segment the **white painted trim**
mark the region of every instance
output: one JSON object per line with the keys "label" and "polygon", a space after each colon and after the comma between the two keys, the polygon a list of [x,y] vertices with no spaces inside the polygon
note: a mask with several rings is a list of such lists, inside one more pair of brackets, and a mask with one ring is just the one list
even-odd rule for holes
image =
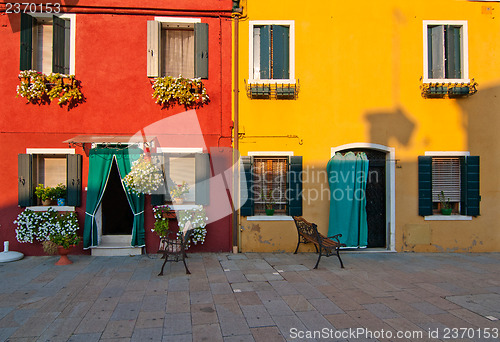
{"label": "white painted trim", "polygon": [[[281,84],[296,83],[295,80],[295,20],[250,20],[249,23],[249,66],[248,83],[262,83],[273,84],[277,83]],[[271,79],[267,80],[253,79],[253,58],[254,54],[253,43],[253,33],[255,25],[277,25],[288,26],[290,27],[289,34],[289,78],[286,80]]]}
{"label": "white painted trim", "polygon": [[[468,51],[468,24],[467,20],[423,20],[423,83],[470,83],[469,74]],[[462,79],[428,79],[428,43],[427,26],[430,25],[458,25],[462,26],[462,56],[461,56],[463,65],[462,66]]]}
{"label": "white painted trim", "polygon": [[470,152],[468,151],[425,151],[425,156],[447,157],[467,156],[470,156]]}
{"label": "white painted trim", "polygon": [[388,243],[387,250],[392,251],[396,251],[395,246],[396,248],[396,206],[395,183],[395,177],[396,161],[395,148],[383,145],[370,143],[352,143],[331,148],[331,157],[335,156],[335,153],[343,150],[359,148],[372,149],[387,153],[388,161],[386,165],[386,222],[389,226],[388,237]]}
{"label": "white painted trim", "polygon": [[26,154],[74,154],[76,153],[74,148],[26,148]]}
{"label": "white painted trim", "polygon": [[430,216],[425,216],[424,219],[426,221],[470,221],[472,220],[472,216],[458,215],[428,215]]}
{"label": "white painted trim", "polygon": [[65,212],[63,211],[72,212],[76,211],[74,206],[29,206],[25,208],[29,210],[39,212],[46,211],[50,208],[54,209],[56,211],[60,211]]}
{"label": "white painted trim", "polygon": [[201,23],[201,19],[199,18],[193,18],[171,17],[154,17],[154,20],[159,22],[168,23]]}
{"label": "white painted trim", "polygon": [[247,221],[293,221],[293,219],[291,216],[281,215],[275,215],[271,216],[263,215],[257,215],[253,216],[247,216]]}
{"label": "white painted trim", "polygon": [[201,147],[189,147],[185,148],[169,147],[161,147],[157,148],[157,153],[176,153],[180,154],[199,153],[203,153],[203,148]]}
{"label": "white painted trim", "polygon": [[294,152],[292,151],[250,151],[249,153],[248,151],[248,156],[261,156],[265,157],[270,156],[294,156]]}

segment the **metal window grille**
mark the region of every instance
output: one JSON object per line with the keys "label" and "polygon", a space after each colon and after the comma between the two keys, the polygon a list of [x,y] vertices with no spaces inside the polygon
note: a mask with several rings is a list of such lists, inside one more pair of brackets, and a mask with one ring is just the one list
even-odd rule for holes
{"label": "metal window grille", "polygon": [[275,214],[286,214],[287,198],[286,200],[288,158],[270,157],[256,157],[254,160],[254,168],[253,172],[254,184],[253,188],[254,204],[255,204],[254,211],[256,215],[263,214],[265,213],[265,209],[274,209]]}
{"label": "metal window grille", "polygon": [[434,157],[432,160],[432,194],[433,202],[439,202],[439,196],[443,190],[445,198],[451,202],[460,202],[461,198],[461,159],[458,157]]}

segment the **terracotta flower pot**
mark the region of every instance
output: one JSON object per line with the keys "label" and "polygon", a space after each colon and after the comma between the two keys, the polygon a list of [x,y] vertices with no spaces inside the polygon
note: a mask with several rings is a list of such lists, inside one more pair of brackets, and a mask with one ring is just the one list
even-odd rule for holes
{"label": "terracotta flower pot", "polygon": [[54,264],[57,265],[68,265],[74,263],[66,256],[69,254],[70,250],[69,248],[67,249],[61,246],[58,246],[57,249],[60,256],[60,259]]}

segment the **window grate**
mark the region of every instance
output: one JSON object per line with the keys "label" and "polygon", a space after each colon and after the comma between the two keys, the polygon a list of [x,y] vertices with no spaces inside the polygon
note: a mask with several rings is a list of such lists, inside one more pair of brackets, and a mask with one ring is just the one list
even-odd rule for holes
{"label": "window grate", "polygon": [[276,214],[286,214],[287,198],[286,199],[288,159],[286,158],[272,157],[258,157],[254,158],[253,181],[254,179],[253,193],[255,206],[254,211],[256,215],[265,213],[265,209],[274,209]]}
{"label": "window grate", "polygon": [[432,198],[433,202],[440,202],[439,197],[442,191],[443,191],[445,198],[451,202],[460,202],[461,198],[461,161],[459,157],[452,158],[454,157],[432,157]]}

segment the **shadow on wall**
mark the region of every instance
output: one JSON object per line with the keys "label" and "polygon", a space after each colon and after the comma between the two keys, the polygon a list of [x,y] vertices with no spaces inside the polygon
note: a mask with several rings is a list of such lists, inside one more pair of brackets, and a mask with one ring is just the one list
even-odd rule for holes
{"label": "shadow on wall", "polygon": [[367,113],[365,117],[369,125],[369,131],[370,139],[369,141],[386,146],[389,146],[389,142],[390,138],[396,138],[400,144],[407,146],[409,144],[411,136],[415,128],[415,124],[405,113],[400,107],[391,112],[383,112]]}

